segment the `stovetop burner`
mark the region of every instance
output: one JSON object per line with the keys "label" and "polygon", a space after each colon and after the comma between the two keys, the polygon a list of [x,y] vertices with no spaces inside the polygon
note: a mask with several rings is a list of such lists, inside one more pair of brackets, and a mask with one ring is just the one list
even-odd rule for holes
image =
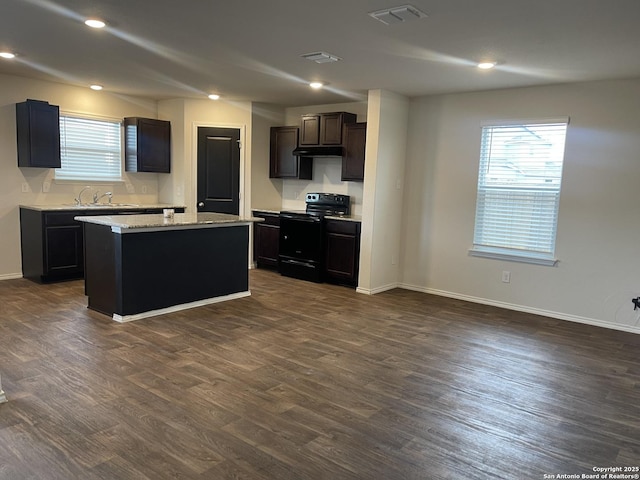
{"label": "stovetop burner", "polygon": [[306,194],[306,210],[290,210],[280,212],[287,215],[308,216],[320,217],[331,216],[346,216],[350,214],[350,196],[338,194],[314,193]]}
{"label": "stovetop burner", "polygon": [[341,216],[350,214],[350,196],[338,194],[320,193],[310,193],[306,195],[306,212],[309,214],[322,216],[333,215],[337,215]]}

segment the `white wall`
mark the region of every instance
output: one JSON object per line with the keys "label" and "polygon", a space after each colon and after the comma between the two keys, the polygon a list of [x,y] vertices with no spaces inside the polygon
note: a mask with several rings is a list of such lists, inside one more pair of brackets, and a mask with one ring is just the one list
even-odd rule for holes
{"label": "white wall", "polygon": [[160,202],[167,203],[171,203],[188,206],[186,211],[193,211],[193,204],[188,204],[185,195],[184,187],[185,183],[185,172],[184,163],[186,144],[190,140],[185,123],[185,115],[184,100],[180,99],[173,99],[158,102],[158,118],[164,120],[171,121],[171,174],[163,174],[159,176],[158,198]]}
{"label": "white wall", "polygon": [[[96,92],[90,89],[0,74],[0,279],[22,277],[21,264],[18,204],[52,204],[71,203],[83,186],[90,184],[102,192],[113,191],[115,203],[157,203],[158,174],[141,173],[123,174],[124,182],[120,183],[54,182],[54,169],[28,168],[18,168],[16,139],[15,104],[28,99],[44,100],[59,106],[62,112],[84,113],[120,119],[129,116],[139,116],[156,118],[156,102],[110,93],[106,91]],[[44,183],[50,183],[50,192],[42,192]],[[22,184],[27,184],[29,192],[22,193]],[[126,184],[134,189],[135,193],[127,193]],[[141,193],[143,187],[148,191],[145,195]]]}
{"label": "white wall", "polygon": [[[640,79],[635,79],[426,97],[413,100],[411,104],[405,195],[404,250],[402,282],[405,287],[545,314],[551,316],[640,332],[639,313],[633,311],[632,299],[640,294]],[[519,118],[544,118],[569,116],[559,218],[556,254],[560,261],[555,268],[468,256],[473,236],[481,122],[490,119]],[[501,283],[502,270],[511,271],[511,283]]]}
{"label": "white wall", "polygon": [[269,178],[270,167],[269,163],[270,157],[270,127],[275,126],[283,126],[285,121],[284,108],[271,105],[254,103],[252,114],[253,133],[252,138],[251,200],[252,208],[262,208],[278,210],[282,204],[282,195],[283,183],[282,179],[275,179]]}
{"label": "white wall", "polygon": [[[283,179],[282,196],[282,207],[286,209],[305,210],[305,193],[317,192],[345,194],[351,196],[351,213],[355,215],[361,215],[362,211],[363,187],[363,182],[342,182],[341,177],[341,158],[317,157],[313,159],[313,180]],[[302,115],[310,113],[322,113],[342,111],[357,114],[357,122],[367,122],[367,102],[351,102],[349,103],[320,105],[290,108],[286,109],[285,125],[299,126]]]}
{"label": "white wall", "polygon": [[409,100],[402,96],[384,90],[374,90],[369,92],[366,154],[361,236],[360,271],[357,292],[371,294],[397,287],[400,275],[400,261],[403,208],[402,183],[404,179],[409,111]]}

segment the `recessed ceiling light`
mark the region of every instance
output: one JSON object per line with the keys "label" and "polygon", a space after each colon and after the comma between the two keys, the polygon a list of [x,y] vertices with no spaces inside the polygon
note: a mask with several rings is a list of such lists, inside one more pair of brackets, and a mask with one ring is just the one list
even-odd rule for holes
{"label": "recessed ceiling light", "polygon": [[208,95],[208,98],[212,100],[218,100],[220,97],[220,95],[216,94],[212,94]]}
{"label": "recessed ceiling light", "polygon": [[477,68],[484,69],[486,69],[485,70],[494,68],[496,65],[496,63],[494,62],[482,62],[477,64]]}
{"label": "recessed ceiling light", "polygon": [[10,52],[0,52],[0,57],[2,58],[9,59],[13,59],[15,56],[15,54]]}
{"label": "recessed ceiling light", "polygon": [[312,82],[308,85],[312,88],[315,89],[320,89],[325,85],[321,82]]}
{"label": "recessed ceiling light", "polygon": [[93,90],[94,90],[98,91],[103,89],[102,85],[94,84],[89,87]]}
{"label": "recessed ceiling light", "polygon": [[104,28],[106,24],[102,21],[98,19],[88,19],[83,23],[88,26],[92,28],[101,29],[99,28]]}

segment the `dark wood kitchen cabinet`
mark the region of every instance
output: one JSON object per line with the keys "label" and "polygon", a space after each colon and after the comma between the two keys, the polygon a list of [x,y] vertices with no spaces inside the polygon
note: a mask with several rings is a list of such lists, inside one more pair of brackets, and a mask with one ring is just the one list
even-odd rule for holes
{"label": "dark wood kitchen cabinet", "polygon": [[280,127],[271,127],[270,134],[270,178],[291,178],[304,179],[308,180],[312,179],[312,158],[308,157],[300,157],[293,154],[293,150],[298,147],[299,128],[294,126],[284,126]]}
{"label": "dark wood kitchen cabinet", "polygon": [[325,281],[345,285],[352,287],[356,287],[358,282],[360,243],[360,230],[361,226],[360,222],[344,220],[335,220],[327,219],[325,225]]}
{"label": "dark wood kitchen cabinet", "polygon": [[280,225],[279,214],[259,211],[254,211],[252,216],[263,218],[265,222],[258,222],[254,223],[254,243],[253,247],[254,255],[254,260],[258,268],[278,268],[279,247]]}
{"label": "dark wood kitchen cabinet", "polygon": [[135,172],[170,173],[171,167],[171,126],[169,121],[136,117],[129,117],[124,119],[125,135],[125,170],[129,172]]}
{"label": "dark wood kitchen cabinet", "polygon": [[366,138],[366,122],[345,124],[343,137],[344,143],[344,154],[342,160],[342,170],[341,181],[364,181],[364,175]]}
{"label": "dark wood kitchen cabinet", "polygon": [[83,277],[83,270],[82,225],[73,219],[80,213],[71,211],[51,212],[43,212],[21,208],[20,213],[22,257],[23,277],[42,282]]}
{"label": "dark wood kitchen cabinet", "polygon": [[332,113],[312,114],[303,115],[301,119],[301,128],[299,145],[306,146],[319,145],[334,146],[343,144],[343,125],[350,123],[355,123],[357,118],[356,114],[345,112],[330,112]]}
{"label": "dark wood kitchen cabinet", "polygon": [[19,167],[61,168],[60,142],[60,130],[59,107],[44,101],[32,100],[28,100],[16,104],[16,110],[17,154]]}
{"label": "dark wood kitchen cabinet", "polygon": [[320,114],[309,114],[301,116],[300,133],[300,139],[299,144],[304,146],[309,145],[319,145],[320,141]]}
{"label": "dark wood kitchen cabinet", "polygon": [[[162,208],[143,208],[133,210],[129,209],[121,210],[112,207],[75,210],[71,208],[67,210],[44,211],[20,207],[20,221],[22,268],[24,277],[35,281],[44,283],[69,279],[82,278],[84,274],[84,253],[82,224],[74,220],[75,216],[133,214],[162,213]],[[184,208],[176,208],[176,213],[184,213]]]}

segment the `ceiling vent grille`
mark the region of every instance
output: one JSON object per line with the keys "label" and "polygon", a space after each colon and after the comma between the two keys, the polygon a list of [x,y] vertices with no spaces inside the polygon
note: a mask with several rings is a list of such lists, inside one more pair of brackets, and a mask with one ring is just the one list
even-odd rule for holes
{"label": "ceiling vent grille", "polygon": [[427,17],[428,15],[411,5],[404,5],[402,6],[395,7],[368,13],[370,16],[387,25],[396,24]]}
{"label": "ceiling vent grille", "polygon": [[320,64],[324,63],[328,63],[335,62],[342,60],[341,58],[335,55],[324,52],[315,52],[301,55],[301,57],[306,59]]}

